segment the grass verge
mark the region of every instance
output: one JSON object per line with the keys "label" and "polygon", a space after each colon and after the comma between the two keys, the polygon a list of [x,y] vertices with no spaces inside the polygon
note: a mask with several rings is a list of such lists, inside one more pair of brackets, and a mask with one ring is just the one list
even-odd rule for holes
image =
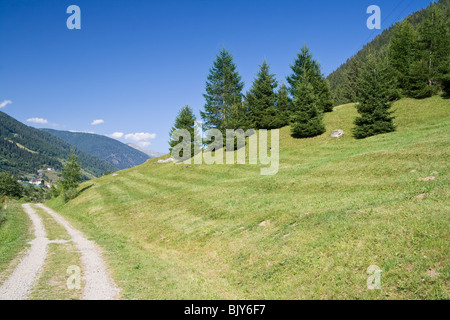
{"label": "grass verge", "polygon": [[30,239],[30,232],[31,222],[23,210],[20,202],[12,200],[7,205],[7,209],[0,212],[1,217],[0,222],[0,273],[4,272],[10,265],[10,264],[27,245],[27,243]]}

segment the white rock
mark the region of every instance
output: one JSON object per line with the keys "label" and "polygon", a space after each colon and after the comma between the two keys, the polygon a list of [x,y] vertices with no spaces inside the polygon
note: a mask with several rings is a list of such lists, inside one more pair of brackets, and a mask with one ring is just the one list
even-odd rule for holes
{"label": "white rock", "polygon": [[164,163],[173,162],[174,160],[171,156],[170,158],[158,160],[157,163]]}
{"label": "white rock", "polygon": [[330,137],[338,138],[344,135],[344,131],[340,129],[336,129],[338,130],[334,130],[331,134]]}

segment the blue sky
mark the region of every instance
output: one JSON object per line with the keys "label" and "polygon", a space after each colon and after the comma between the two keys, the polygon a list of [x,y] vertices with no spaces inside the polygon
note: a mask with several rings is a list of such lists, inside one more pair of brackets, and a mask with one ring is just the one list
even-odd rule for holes
{"label": "blue sky", "polygon": [[[232,54],[248,91],[261,62],[266,58],[278,80],[284,80],[290,73],[290,66],[303,44],[307,44],[322,67],[322,73],[328,75],[382,31],[367,29],[367,6],[374,4],[381,8],[382,30],[412,13],[427,6],[431,0],[408,0],[278,1],[253,0],[219,1],[82,0],[0,0],[0,110],[27,124],[40,128],[47,127],[63,130],[87,131],[105,135],[114,134],[122,142],[139,144],[149,149],[161,152],[168,152],[169,130],[179,109],[186,104],[193,108],[198,117],[204,103],[205,80],[217,53],[224,45]],[[74,4],[81,8],[81,30],[70,30],[66,28],[67,7]]]}

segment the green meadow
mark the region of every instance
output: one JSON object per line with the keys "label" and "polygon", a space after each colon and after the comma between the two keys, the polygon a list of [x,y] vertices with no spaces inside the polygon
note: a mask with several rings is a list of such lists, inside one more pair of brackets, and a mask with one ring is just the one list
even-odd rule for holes
{"label": "green meadow", "polygon": [[[326,133],[311,139],[293,139],[288,126],[280,130],[279,173],[271,176],[260,175],[261,165],[190,165],[169,163],[159,164],[153,159],[137,167],[83,183],[78,197],[66,204],[59,198],[46,202],[105,249],[105,256],[124,299],[450,299],[450,243],[449,189],[450,105],[449,100],[437,96],[423,100],[403,99],[396,102],[393,107],[397,131],[360,140],[352,138],[351,131],[357,113],[353,104],[337,106],[335,111],[325,115]],[[367,267],[375,265],[382,269],[380,290],[367,290]],[[340,138],[330,138],[330,132],[342,128],[346,134]]]}

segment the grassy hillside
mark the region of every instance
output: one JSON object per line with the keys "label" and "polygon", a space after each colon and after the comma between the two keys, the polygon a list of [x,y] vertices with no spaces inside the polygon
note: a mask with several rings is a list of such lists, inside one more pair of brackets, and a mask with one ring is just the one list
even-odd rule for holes
{"label": "grassy hillside", "polygon": [[76,147],[77,148],[93,156],[108,162],[118,169],[123,169],[130,168],[143,163],[150,157],[146,154],[116,140],[105,136],[94,134],[78,132],[61,131],[50,129],[43,129],[43,131],[47,132]]}
{"label": "grassy hillside", "polygon": [[[287,128],[282,128],[280,135],[280,172],[274,176],[260,176],[259,166],[225,165],[191,165],[159,164],[153,159],[138,167],[118,172],[118,176],[107,176],[85,183],[82,187],[87,189],[76,199],[64,205],[58,198],[47,204],[59,211],[105,248],[116,279],[123,290],[123,297],[131,299],[304,299],[338,298],[353,299],[426,299],[450,298],[450,218],[448,214],[449,178],[448,165],[450,141],[450,101],[434,97],[421,101],[405,99],[395,103],[397,132],[357,141],[349,135],[356,112],[353,105],[342,105],[334,112],[325,115],[326,133],[313,139],[292,139]],[[371,264],[382,268],[382,290],[369,291],[366,287],[367,269]],[[343,129],[346,133],[340,140],[328,137],[333,129]],[[419,179],[431,176],[436,178],[426,181]]]}

